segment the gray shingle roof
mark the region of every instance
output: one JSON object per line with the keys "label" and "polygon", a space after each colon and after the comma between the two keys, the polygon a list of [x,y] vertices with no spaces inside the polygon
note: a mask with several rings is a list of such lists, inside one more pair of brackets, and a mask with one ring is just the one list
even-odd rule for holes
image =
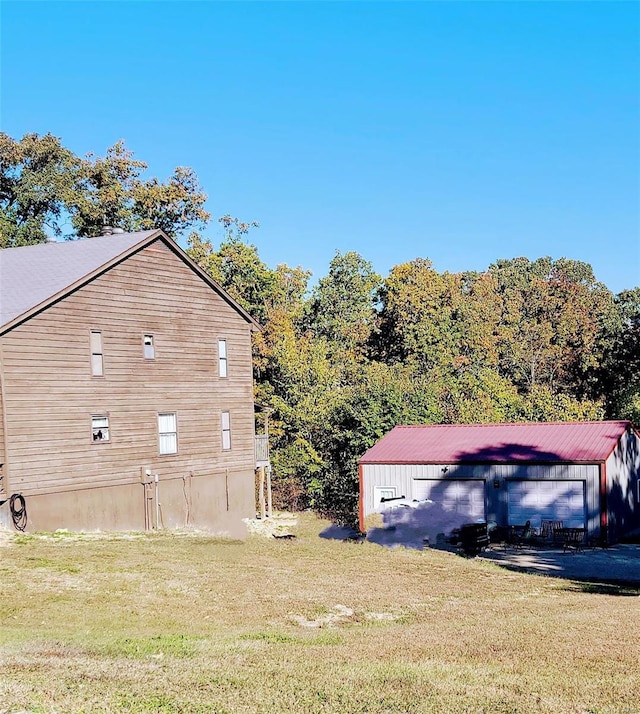
{"label": "gray shingle roof", "polygon": [[74,241],[58,242],[15,248],[0,249],[0,328],[58,294],[155,234],[162,235],[160,231],[153,230],[118,234]]}

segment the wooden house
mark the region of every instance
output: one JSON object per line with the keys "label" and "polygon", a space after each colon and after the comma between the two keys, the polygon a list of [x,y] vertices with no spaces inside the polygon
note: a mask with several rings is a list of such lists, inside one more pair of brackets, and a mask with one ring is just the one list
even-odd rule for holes
{"label": "wooden house", "polygon": [[216,283],[197,266],[175,242],[158,230],[0,250],[0,524],[33,530],[128,529],[197,527],[238,536],[243,530],[242,517],[255,516],[255,482],[254,415],[251,334],[259,325]]}
{"label": "wooden house", "polygon": [[359,462],[360,488],[360,528],[365,531],[367,517],[399,504],[416,510],[413,521],[423,520],[428,530],[430,518],[442,531],[476,521],[491,522],[505,528],[528,523],[539,530],[543,521],[561,523],[567,528],[582,529],[591,542],[613,543],[625,537],[640,533],[640,437],[631,423],[624,421],[596,422],[397,426],[362,456]]}

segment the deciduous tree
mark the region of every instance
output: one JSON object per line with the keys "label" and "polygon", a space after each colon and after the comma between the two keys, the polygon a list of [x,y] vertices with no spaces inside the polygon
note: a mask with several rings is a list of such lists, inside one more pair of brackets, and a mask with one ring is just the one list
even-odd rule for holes
{"label": "deciduous tree", "polygon": [[333,356],[341,355],[342,359],[361,359],[364,355],[372,332],[375,326],[377,294],[380,287],[380,277],[373,269],[372,264],[357,253],[352,251],[343,254],[338,251],[331,262],[328,275],[320,279],[313,291],[307,306],[307,327],[312,330],[317,337],[325,339],[329,350]]}
{"label": "deciduous tree", "polygon": [[58,138],[51,135],[27,134],[18,142],[3,132],[0,136],[0,248],[44,242],[48,236],[82,237],[100,235],[105,224],[131,231],[159,228],[174,238],[191,227],[204,227],[211,217],[204,207],[207,197],[200,187],[195,172],[189,167],[177,167],[165,183],[154,177],[146,178],[147,164],[134,158],[133,154],[121,140],[107,150],[105,157],[97,157],[91,154],[81,159],[63,146]]}
{"label": "deciduous tree", "polygon": [[50,134],[43,135],[27,134],[20,140],[14,140],[5,133],[0,133],[0,248],[28,245],[45,242],[48,236],[62,236],[62,223],[65,219],[65,211],[78,190],[82,169],[82,161],[61,145],[60,140]]}

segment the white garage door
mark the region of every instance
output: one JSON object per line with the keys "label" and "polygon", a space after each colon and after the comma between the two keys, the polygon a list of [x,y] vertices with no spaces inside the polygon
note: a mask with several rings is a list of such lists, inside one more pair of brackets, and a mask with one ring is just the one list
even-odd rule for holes
{"label": "white garage door", "polygon": [[413,479],[413,498],[420,501],[430,499],[444,512],[450,514],[449,521],[453,527],[458,527],[463,524],[485,519],[485,480],[451,479]]}
{"label": "white garage door", "polygon": [[532,526],[540,527],[541,520],[557,520],[562,521],[565,527],[585,527],[585,509],[584,481],[544,480],[527,480],[525,481],[507,481],[508,507],[508,520],[510,525],[519,525],[530,521]]}

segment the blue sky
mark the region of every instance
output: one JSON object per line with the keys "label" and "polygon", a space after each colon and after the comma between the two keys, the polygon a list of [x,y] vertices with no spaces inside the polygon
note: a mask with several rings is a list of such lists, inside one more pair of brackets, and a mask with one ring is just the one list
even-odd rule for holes
{"label": "blue sky", "polygon": [[[483,270],[497,258],[563,256],[592,263],[597,277],[615,292],[640,285],[640,4],[633,2],[186,2],[3,2],[0,6],[1,53],[0,129],[17,138],[27,132],[52,133],[78,154],[100,154],[120,138],[162,180],[179,164],[194,167],[209,198],[207,207],[215,217],[228,213],[262,224],[250,236],[265,263],[300,265],[323,277],[336,250],[360,252],[384,277],[392,266],[419,257],[429,257],[438,271]],[[206,234],[217,244],[222,232],[214,221]]]}

